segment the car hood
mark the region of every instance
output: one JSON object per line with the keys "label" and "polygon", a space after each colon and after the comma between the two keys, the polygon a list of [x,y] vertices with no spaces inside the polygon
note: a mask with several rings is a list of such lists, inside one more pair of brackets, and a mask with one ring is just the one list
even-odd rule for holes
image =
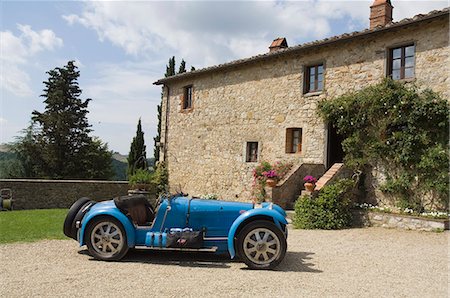
{"label": "car hood", "polygon": [[197,198],[177,197],[173,199],[179,204],[185,204],[190,205],[191,208],[195,206],[195,209],[200,210],[205,210],[211,211],[216,210],[229,211],[227,212],[234,211],[238,212],[245,211],[257,208],[270,208],[280,213],[284,217],[286,217],[286,212],[279,206],[275,204],[269,202],[265,202],[261,204],[257,204],[242,202],[229,201],[215,200],[210,200]]}

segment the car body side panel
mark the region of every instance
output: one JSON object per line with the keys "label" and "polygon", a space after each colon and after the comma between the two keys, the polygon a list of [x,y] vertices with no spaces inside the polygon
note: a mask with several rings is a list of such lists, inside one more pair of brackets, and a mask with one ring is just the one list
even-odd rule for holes
{"label": "car body side panel", "polygon": [[231,258],[234,258],[236,254],[234,246],[234,240],[236,232],[240,225],[246,220],[252,217],[259,216],[264,216],[272,218],[275,224],[282,230],[282,225],[287,225],[287,221],[280,212],[276,210],[267,208],[258,208],[256,209],[252,209],[244,213],[237,218],[232,225],[229,231],[228,236],[228,250]]}
{"label": "car body side panel", "polygon": [[84,217],[81,223],[81,229],[79,230],[79,234],[78,239],[81,246],[85,245],[84,237],[88,223],[94,218],[98,216],[110,216],[115,218],[121,222],[125,230],[127,238],[127,243],[129,247],[135,247],[135,228],[131,221],[129,220],[127,216],[122,213],[115,205],[113,201],[106,201],[95,204]]}
{"label": "car body side panel", "polygon": [[206,229],[206,237],[227,237],[229,229],[236,218],[240,216],[240,211],[246,211],[252,208],[253,204],[234,202],[228,202],[212,200],[196,199],[192,199],[190,202],[189,213],[189,217],[187,221],[187,226],[197,230]]}

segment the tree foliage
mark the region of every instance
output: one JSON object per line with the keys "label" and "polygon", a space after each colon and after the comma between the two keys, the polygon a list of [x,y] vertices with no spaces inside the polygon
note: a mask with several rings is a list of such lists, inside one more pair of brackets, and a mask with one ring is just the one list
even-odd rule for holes
{"label": "tree foliage", "polygon": [[183,58],[180,64],[178,73],[180,74],[181,73],[185,73],[186,71],[186,62],[184,60]]}
{"label": "tree foliage", "polygon": [[166,65],[166,70],[165,77],[169,77],[175,75],[175,58],[173,55],[173,57],[169,59],[169,62],[167,66]]}
{"label": "tree foliage", "polygon": [[399,207],[410,208],[420,212],[424,207],[424,197],[428,196],[433,201],[438,200],[441,204],[448,205],[448,196],[449,176],[448,172],[449,114],[448,101],[429,89],[420,92],[417,87],[387,79],[381,83],[368,87],[360,91],[342,96],[329,101],[323,101],[319,106],[321,115],[335,126],[340,134],[345,138],[342,145],[345,153],[345,164],[356,169],[363,169],[368,166],[383,170],[386,177],[386,182],[380,189],[391,194],[398,199]]}
{"label": "tree foliage", "polygon": [[141,119],[138,120],[136,135],[133,139],[130,148],[130,150],[127,161],[128,161],[128,168],[127,172],[129,178],[139,169],[147,170],[148,168],[147,160],[146,155],[146,148],[144,138],[144,133],[142,130]]}
{"label": "tree foliage", "polygon": [[14,145],[14,149],[23,166],[25,177],[40,177],[57,179],[78,178],[101,179],[109,179],[113,175],[111,163],[111,154],[108,150],[107,145],[102,143],[99,139],[89,136],[91,130],[87,120],[88,104],[91,99],[81,100],[80,98],[82,91],[79,87],[77,80],[80,75],[73,61],[69,61],[67,65],[61,68],[56,68],[47,72],[49,76],[48,80],[44,82],[45,87],[43,95],[45,107],[44,112],[32,111],[32,124],[24,132],[24,136],[20,137]]}

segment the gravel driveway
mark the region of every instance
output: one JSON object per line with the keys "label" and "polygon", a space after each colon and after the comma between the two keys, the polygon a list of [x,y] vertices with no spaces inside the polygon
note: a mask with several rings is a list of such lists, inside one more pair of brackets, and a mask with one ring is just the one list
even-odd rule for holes
{"label": "gravel driveway", "polygon": [[48,296],[55,297],[81,297],[120,296],[126,297],[181,296],[204,297],[216,296],[311,297],[351,297],[413,297],[448,297],[448,247],[449,233],[433,233],[366,228],[337,231],[322,231],[290,230],[287,256],[276,271],[254,271],[246,269],[245,264],[222,257],[205,254],[188,254],[157,252],[145,250],[131,251],[122,262],[101,262],[92,260],[84,247],[80,248],[74,240],[43,241],[29,244],[18,244],[0,245],[0,296],[7,297]]}

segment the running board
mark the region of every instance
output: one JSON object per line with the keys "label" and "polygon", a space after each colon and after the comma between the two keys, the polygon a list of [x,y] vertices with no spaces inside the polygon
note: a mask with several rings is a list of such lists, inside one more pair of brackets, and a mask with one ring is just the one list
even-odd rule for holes
{"label": "running board", "polygon": [[196,252],[216,252],[218,248],[219,247],[213,246],[215,247],[205,248],[196,249],[192,248],[175,248],[159,247],[155,247],[139,246],[135,246],[135,248],[142,249],[156,250],[165,251],[177,251]]}

